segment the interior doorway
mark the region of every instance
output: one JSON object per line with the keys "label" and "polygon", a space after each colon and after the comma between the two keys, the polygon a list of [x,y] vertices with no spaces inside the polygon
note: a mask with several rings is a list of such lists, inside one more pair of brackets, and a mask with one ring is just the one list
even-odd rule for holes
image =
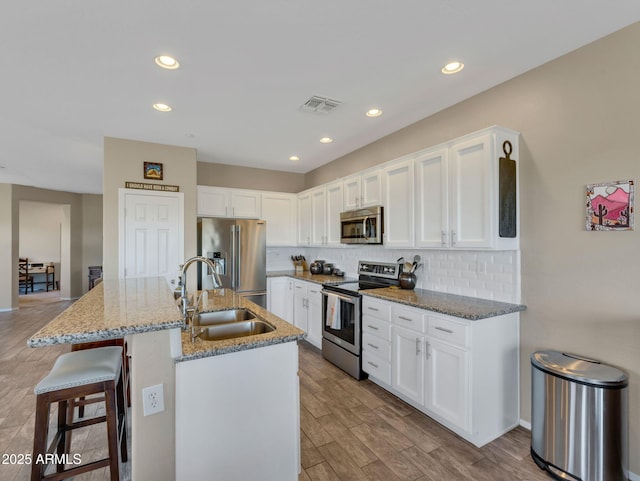
{"label": "interior doorway", "polygon": [[19,258],[28,260],[28,283],[19,284],[19,307],[41,303],[58,302],[61,298],[60,286],[63,272],[69,272],[69,260],[65,253],[70,251],[70,224],[64,221],[66,204],[61,204],[23,200],[19,203],[19,219],[18,246]]}

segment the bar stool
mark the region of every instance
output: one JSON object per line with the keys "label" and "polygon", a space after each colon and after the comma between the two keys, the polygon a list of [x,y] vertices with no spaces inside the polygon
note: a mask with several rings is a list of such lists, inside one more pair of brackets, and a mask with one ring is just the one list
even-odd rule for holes
{"label": "bar stool", "polygon": [[[72,352],[81,350],[98,348],[108,346],[120,346],[123,348],[122,355],[124,383],[125,389],[125,394],[127,402],[127,406],[131,406],[130,397],[129,368],[129,359],[127,355],[127,345],[123,338],[118,338],[114,339],[73,344],[71,347]],[[70,408],[73,412],[74,407],[78,405],[78,415],[80,418],[84,417],[84,413],[85,405],[104,401],[104,396],[94,397],[88,399],[83,396],[78,399],[70,401]]]}
{"label": "bar stool", "polygon": [[[31,481],[37,481],[50,479],[61,480],[93,470],[109,466],[111,481],[119,481],[119,464],[118,447],[120,447],[120,456],[123,462],[127,462],[126,423],[122,359],[122,346],[110,346],[67,353],[59,356],[50,372],[34,389],[36,396],[36,416],[32,462]],[[108,457],[94,462],[79,465],[65,470],[65,464],[75,461],[70,452],[71,436],[72,430],[103,422],[107,423]],[[76,422],[73,422],[73,410],[69,408],[69,401],[80,397],[104,393],[106,404],[106,415]],[[50,445],[47,445],[50,408],[53,403],[58,403],[58,414],[57,431]],[[44,475],[49,464],[56,464],[56,473]]]}

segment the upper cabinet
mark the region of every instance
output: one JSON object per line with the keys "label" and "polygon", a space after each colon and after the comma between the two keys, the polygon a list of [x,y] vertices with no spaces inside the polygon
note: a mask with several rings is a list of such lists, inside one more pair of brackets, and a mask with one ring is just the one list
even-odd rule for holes
{"label": "upper cabinet", "polygon": [[202,216],[240,218],[248,218],[259,219],[261,215],[261,192],[248,190],[223,188],[206,186],[197,186],[197,215]]}
{"label": "upper cabinet", "polygon": [[365,207],[380,205],[382,204],[381,173],[379,169],[377,169],[345,178],[343,181],[344,201],[344,211],[353,210]]}
{"label": "upper cabinet", "polygon": [[299,244],[305,246],[340,246],[340,214],[343,210],[343,182],[334,182],[302,193],[298,195]]}
{"label": "upper cabinet", "polygon": [[384,219],[383,244],[388,248],[414,247],[414,164],[412,159],[396,161],[386,165],[382,170],[383,214]]}
{"label": "upper cabinet", "polygon": [[261,218],[266,221],[266,242],[267,246],[293,246],[297,245],[297,194],[266,192],[261,194],[262,213]]}
{"label": "upper cabinet", "polygon": [[517,160],[518,156],[518,133],[499,127],[493,127],[419,153],[415,159],[416,213],[415,223],[416,227],[415,246],[425,248],[492,249],[517,249],[519,244],[518,191]]}

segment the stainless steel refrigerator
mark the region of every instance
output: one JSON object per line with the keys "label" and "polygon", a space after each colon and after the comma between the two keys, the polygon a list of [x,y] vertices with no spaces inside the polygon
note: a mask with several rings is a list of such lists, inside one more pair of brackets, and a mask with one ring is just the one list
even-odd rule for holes
{"label": "stainless steel refrigerator", "polygon": [[[199,218],[198,223],[198,254],[215,260],[222,283],[222,288],[232,288],[235,292],[266,308],[266,221],[259,220],[210,218]],[[205,271],[209,268],[198,262],[198,289],[214,289],[212,278]]]}

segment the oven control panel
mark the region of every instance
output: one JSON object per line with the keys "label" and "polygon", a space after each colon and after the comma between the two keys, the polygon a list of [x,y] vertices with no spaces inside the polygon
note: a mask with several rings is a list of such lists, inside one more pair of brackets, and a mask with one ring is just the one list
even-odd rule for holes
{"label": "oven control panel", "polygon": [[397,279],[399,277],[400,269],[400,264],[396,263],[385,263],[366,261],[359,261],[359,274],[364,275],[393,279]]}

